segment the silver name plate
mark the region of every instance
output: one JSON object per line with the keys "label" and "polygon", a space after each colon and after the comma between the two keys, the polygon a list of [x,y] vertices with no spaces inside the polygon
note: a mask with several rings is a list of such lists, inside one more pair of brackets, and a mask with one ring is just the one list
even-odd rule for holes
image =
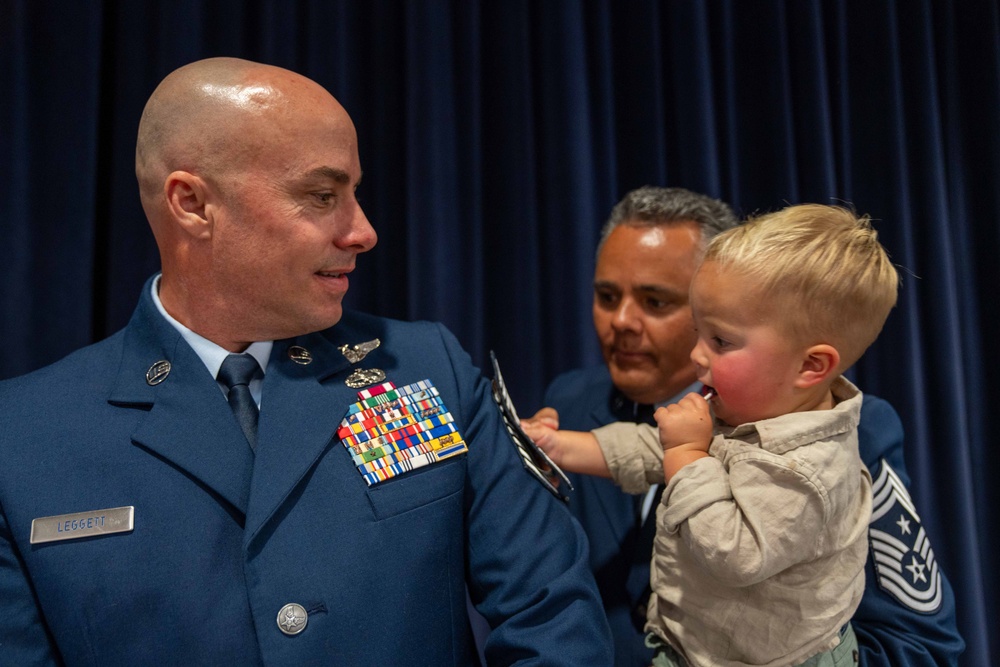
{"label": "silver name plate", "polygon": [[30,543],[36,544],[132,531],[134,522],[134,506],[122,507],[37,518],[32,521]]}

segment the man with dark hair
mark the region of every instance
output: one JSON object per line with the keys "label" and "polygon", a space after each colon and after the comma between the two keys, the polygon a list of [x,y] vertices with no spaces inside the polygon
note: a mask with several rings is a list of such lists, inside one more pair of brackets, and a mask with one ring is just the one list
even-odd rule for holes
{"label": "man with dark hair", "polygon": [[[627,194],[614,208],[601,234],[594,277],[593,320],[606,365],[572,371],[555,378],[545,394],[545,407],[533,417],[568,430],[589,430],[616,421],[652,422],[652,411],[699,389],[690,355],[696,339],[688,298],[691,279],[708,240],[738,222],[730,207],[717,200],[679,188],[642,187]],[[908,477],[904,466],[902,425],[892,406],[880,399],[865,395],[859,429],[860,453],[874,480],[875,500],[869,534],[871,545],[864,596],[852,622],[857,635],[862,665],[954,665],[965,645],[956,630],[953,593],[937,563],[907,491]],[[590,564],[598,583],[615,642],[616,666],[650,665],[653,653],[644,643],[649,570],[660,485],[641,497],[624,493],[609,479],[571,474],[575,491],[569,492],[571,509],[590,539]]]}
{"label": "man with dark hair", "polygon": [[342,301],[358,256],[374,247],[376,235],[354,195],[362,174],[354,125],[344,108],[320,85],[289,70],[227,57],[188,64],[167,76],[148,100],[139,128],[135,163],[142,204],[161,253],[162,272],[147,282],[132,320],[123,331],[34,374],[0,383],[0,661],[5,665],[478,665],[466,608],[466,593],[493,628],[484,650],[489,664],[601,665],[611,661],[610,638],[586,559],[586,540],[562,504],[524,472],[487,383],[451,334],[440,325],[403,323],[342,310]]}

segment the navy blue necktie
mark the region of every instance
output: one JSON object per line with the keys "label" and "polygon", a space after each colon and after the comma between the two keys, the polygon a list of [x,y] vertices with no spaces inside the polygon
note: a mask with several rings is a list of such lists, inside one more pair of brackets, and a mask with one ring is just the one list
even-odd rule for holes
{"label": "navy blue necktie", "polygon": [[259,412],[248,386],[251,380],[262,371],[255,358],[248,354],[229,354],[223,362],[218,373],[218,380],[228,387],[228,402],[252,450],[256,448],[257,425]]}

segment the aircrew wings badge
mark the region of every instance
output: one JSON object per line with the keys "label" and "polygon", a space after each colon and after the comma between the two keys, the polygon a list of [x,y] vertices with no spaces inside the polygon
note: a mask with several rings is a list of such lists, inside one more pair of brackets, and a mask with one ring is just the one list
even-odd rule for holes
{"label": "aircrew wings badge", "polygon": [[934,613],[940,608],[942,601],[942,577],[928,538],[921,524],[913,503],[903,483],[883,458],[878,476],[873,482],[873,511],[869,529],[870,543],[879,587],[908,608],[921,613]]}
{"label": "aircrew wings badge", "polygon": [[535,477],[555,496],[568,502],[569,498],[557,488],[560,480],[572,491],[572,484],[563,472],[534,442],[522,429],[515,408],[504,383],[495,354],[491,350],[490,354],[494,373],[492,384],[493,397],[498,406],[504,423],[520,456],[524,468]]}
{"label": "aircrew wings badge", "polygon": [[422,467],[467,452],[467,447],[438,391],[428,379],[398,388],[390,381],[358,392],[359,401],[351,406],[339,427],[337,433],[369,487],[410,470]]}

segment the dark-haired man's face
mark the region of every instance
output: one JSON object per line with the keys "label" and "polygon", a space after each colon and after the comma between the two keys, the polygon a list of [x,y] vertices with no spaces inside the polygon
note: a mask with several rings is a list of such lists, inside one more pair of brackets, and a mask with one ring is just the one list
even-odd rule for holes
{"label": "dark-haired man's face", "polygon": [[695,381],[695,370],[689,356],[696,339],[688,295],[695,268],[701,240],[700,227],[692,221],[652,227],[637,227],[626,224],[617,227],[606,240],[597,259],[594,282],[593,318],[603,355],[614,383],[629,399],[649,405],[670,398]]}

